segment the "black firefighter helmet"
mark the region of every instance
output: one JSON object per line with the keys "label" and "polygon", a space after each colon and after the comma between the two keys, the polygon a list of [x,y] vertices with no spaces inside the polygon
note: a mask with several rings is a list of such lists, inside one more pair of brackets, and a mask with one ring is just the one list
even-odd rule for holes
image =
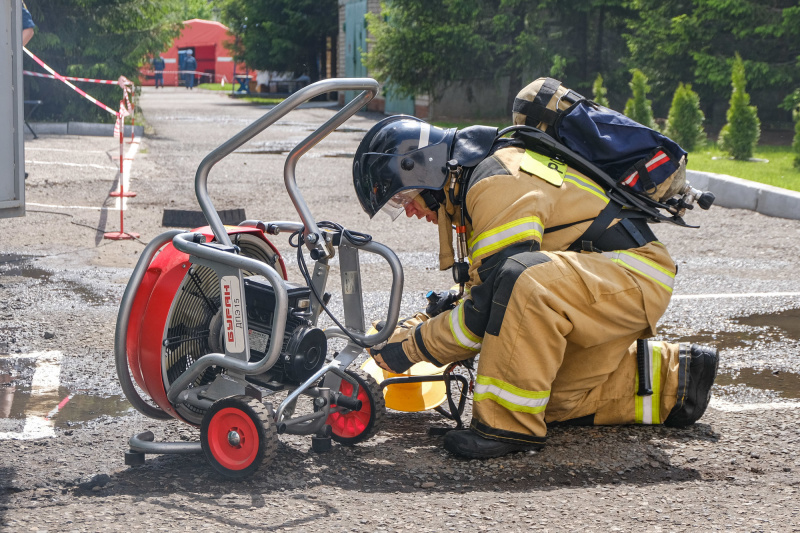
{"label": "black firefighter helmet", "polygon": [[372,218],[379,211],[384,210],[394,219],[401,214],[408,203],[425,190],[438,191],[443,189],[447,176],[447,166],[456,130],[439,128],[413,116],[397,115],[382,120],[372,127],[361,142],[354,157],[353,170],[354,187],[363,210]]}

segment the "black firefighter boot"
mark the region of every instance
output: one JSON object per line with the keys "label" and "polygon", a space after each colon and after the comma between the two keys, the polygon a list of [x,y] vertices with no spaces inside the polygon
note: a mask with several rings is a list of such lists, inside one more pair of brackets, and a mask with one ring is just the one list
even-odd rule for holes
{"label": "black firefighter boot", "polygon": [[688,351],[681,345],[680,358],[681,374],[679,378],[678,400],[663,424],[669,427],[686,427],[696,422],[704,413],[710,401],[712,387],[717,373],[719,360],[718,351],[714,347],[692,344]]}
{"label": "black firefighter boot", "polygon": [[455,455],[470,459],[480,459],[500,457],[513,452],[536,450],[541,449],[545,444],[527,443],[513,443],[485,438],[470,429],[464,430],[453,430],[445,434],[443,445],[446,450]]}

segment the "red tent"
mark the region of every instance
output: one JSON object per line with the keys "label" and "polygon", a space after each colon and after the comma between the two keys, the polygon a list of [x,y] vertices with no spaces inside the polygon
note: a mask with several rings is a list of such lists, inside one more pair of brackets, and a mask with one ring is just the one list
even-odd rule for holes
{"label": "red tent", "polygon": [[[184,22],[184,28],[181,34],[174,42],[171,48],[162,54],[165,62],[164,79],[165,86],[177,86],[179,82],[178,72],[180,63],[180,55],[191,48],[197,63],[198,78],[198,83],[215,82],[220,82],[224,77],[227,82],[232,82],[234,73],[234,64],[230,50],[226,47],[226,43],[233,43],[234,37],[226,26],[218,22],[198,19],[192,19]],[[154,85],[153,69],[149,64],[141,69],[141,85]],[[236,64],[237,74],[244,74],[244,64]]]}

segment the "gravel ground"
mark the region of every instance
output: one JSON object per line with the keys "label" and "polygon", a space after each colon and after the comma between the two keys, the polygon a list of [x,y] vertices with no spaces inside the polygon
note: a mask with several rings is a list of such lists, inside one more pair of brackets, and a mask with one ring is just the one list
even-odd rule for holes
{"label": "gravel ground", "polygon": [[[800,290],[795,265],[800,249],[800,222],[771,218],[747,211],[717,208],[690,216],[702,229],[654,228],[680,265],[676,297],[662,321],[660,334],[669,339],[716,343],[722,350],[720,375],[711,407],[701,422],[685,430],[651,427],[556,428],[544,450],[485,461],[462,461],[448,455],[427,428],[448,424],[438,413],[388,413],[383,430],[371,440],[351,448],[336,445],[327,455],[310,451],[310,437],[282,435],[276,461],[245,482],[232,482],[215,475],[200,456],[149,456],[145,466],[125,467],[123,457],[129,436],[149,428],[163,440],[197,440],[197,429],[174,421],[156,422],[130,410],[116,381],[112,351],[117,304],[144,243],[161,233],[164,208],[197,209],[193,188],[195,169],[206,154],[266,111],[216,94],[172,88],[145,91],[140,104],[150,127],[132,164],[131,187],[138,195],[126,202],[125,229],[142,234],[134,241],[104,241],[102,232],[120,229],[115,199],[106,196],[115,186],[119,145],[111,138],[42,136],[26,143],[28,212],[25,218],[0,220],[0,528],[10,531],[151,531],[159,529],[341,531],[543,530],[556,531],[800,531],[800,439],[796,418],[800,411]],[[369,221],[358,207],[349,182],[350,158],[360,137],[379,116],[360,113],[299,161],[297,182],[317,220],[331,220],[370,234],[396,251],[405,268],[404,314],[422,307],[424,290],[450,286],[450,275],[436,271],[436,233],[433,225],[398,219],[392,226],[385,217]],[[217,209],[244,208],[249,219],[297,220],[281,178],[286,153],[336,110],[319,104],[292,113],[213,168],[208,184]],[[390,274],[379,261],[367,261],[362,270],[367,316],[378,320],[384,312]],[[37,353],[56,352],[61,361],[56,390],[44,396],[31,393]],[[30,414],[46,414],[69,394],[72,399],[53,417],[52,437],[21,440],[2,436],[24,432]],[[292,248],[277,240],[294,280],[299,280]]]}

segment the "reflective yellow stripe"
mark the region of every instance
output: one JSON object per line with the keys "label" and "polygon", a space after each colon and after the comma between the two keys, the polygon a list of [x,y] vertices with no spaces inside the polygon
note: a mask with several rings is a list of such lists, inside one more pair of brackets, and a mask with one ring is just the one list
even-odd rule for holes
{"label": "reflective yellow stripe", "polygon": [[655,282],[666,290],[671,293],[673,290],[675,274],[651,260],[626,250],[618,250],[611,252],[603,252],[603,255],[610,258],[613,262],[631,270]]}
{"label": "reflective yellow stripe", "polygon": [[550,391],[533,391],[522,389],[504,381],[486,376],[477,375],[473,401],[491,400],[511,411],[524,412],[532,414],[543,412],[549,400]]}
{"label": "reflective yellow stripe", "polygon": [[450,312],[450,329],[454,339],[458,345],[466,349],[476,351],[480,351],[482,345],[481,342],[482,339],[474,335],[466,326],[464,320],[464,308],[463,310],[464,300]]}
{"label": "reflective yellow stripe", "polygon": [[567,173],[565,181],[574,185],[581,189],[586,191],[596,196],[602,200],[607,204],[609,203],[609,199],[601,188],[589,180],[574,174]]}
{"label": "reflective yellow stripe", "polygon": [[468,243],[470,247],[473,260],[478,257],[505,247],[516,242],[533,239],[540,242],[544,228],[539,218],[535,216],[531,216],[515,220],[484,232]]}
{"label": "reflective yellow stripe", "polygon": [[660,414],[661,378],[661,367],[662,359],[661,346],[656,343],[649,343],[650,347],[650,355],[651,360],[650,369],[650,381],[652,385],[653,394],[649,396],[640,396],[636,393],[639,387],[639,375],[637,371],[634,387],[635,401],[635,423],[640,424],[661,424]]}

